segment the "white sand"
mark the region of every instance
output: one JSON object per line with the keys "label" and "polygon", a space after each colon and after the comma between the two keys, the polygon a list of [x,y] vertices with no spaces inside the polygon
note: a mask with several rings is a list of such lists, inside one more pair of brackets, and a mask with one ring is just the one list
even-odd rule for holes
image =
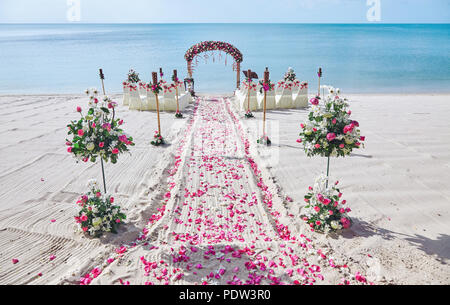
{"label": "white sand", "polygon": [[[156,113],[130,111],[121,106],[117,111],[125,122],[124,129],[135,138],[136,146],[131,148],[131,155],[122,155],[116,165],[106,165],[108,189],[127,212],[128,220],[117,235],[109,234],[100,239],[87,238],[76,232],[73,217],[76,211],[75,199],[86,190],[86,181],[91,178],[100,179],[100,164],[78,163],[65,151],[66,124],[76,117],[75,106],[86,106],[85,96],[0,96],[0,112],[3,144],[0,148],[0,182],[2,189],[0,196],[0,284],[77,283],[80,276],[106,260],[123,243],[132,243],[163,199],[162,195],[167,191],[167,170],[173,166],[175,151],[180,139],[190,139],[182,153],[183,159],[168,207],[181,206],[185,187],[197,187],[198,173],[188,174],[192,168],[189,163],[193,140],[207,127],[198,119],[189,134],[185,134],[184,127],[188,119],[176,120],[172,114],[161,115],[163,136],[173,145],[155,148],[148,144],[156,127]],[[414,284],[429,283],[450,283],[450,271],[448,264],[450,257],[450,215],[448,206],[450,202],[449,174],[450,164],[450,123],[446,117],[450,110],[449,95],[357,95],[349,97],[354,118],[360,122],[362,134],[366,136],[366,148],[345,159],[332,159],[330,174],[340,180],[343,193],[353,211],[349,214],[355,222],[354,226],[342,235],[334,238],[308,233],[318,248],[325,249],[338,261],[349,265],[351,274],[358,270],[376,283]],[[268,151],[273,158],[261,175],[274,194],[274,209],[280,211],[286,223],[290,223],[295,232],[303,232],[305,227],[299,220],[287,219],[287,213],[297,214],[307,187],[326,166],[326,160],[321,158],[307,158],[296,141],[300,123],[306,116],[305,110],[277,110],[268,112],[273,143],[272,148],[256,147],[255,123],[241,118],[242,125],[249,126],[250,151],[261,169]],[[151,244],[161,248],[150,252],[144,247],[135,247],[108,267],[94,282],[99,283],[118,283],[119,278],[135,284],[148,281],[139,257],[145,254],[147,260],[167,259],[170,246],[163,245],[171,231],[191,232],[183,226],[175,226],[167,215],[151,230]],[[249,208],[273,240],[270,244],[273,250],[263,253],[270,259],[279,257],[281,241],[277,240],[270,214],[260,205]],[[209,272],[219,269],[218,262],[205,260],[200,252],[191,255],[191,261],[200,262],[205,266],[197,276],[187,272],[180,283],[195,283]],[[247,164],[242,170],[250,182],[243,191],[260,196],[260,191],[254,184],[252,175]],[[343,274],[336,270],[323,268],[324,283],[337,283]],[[218,197],[210,200],[212,216],[224,209]],[[242,142],[236,141],[238,150],[229,154],[237,157],[243,154]],[[281,198],[290,195],[295,200],[284,208]],[[245,258],[231,262],[233,267],[241,264]],[[258,244],[256,249],[263,250],[268,244]],[[236,139],[237,131],[231,131],[231,139]],[[248,231],[244,239],[255,239]],[[246,279],[246,274],[239,270],[238,276]],[[183,209],[180,218],[186,220],[187,216]],[[233,125],[227,116],[224,124]],[[19,263],[12,264],[13,257],[19,259]],[[258,229],[252,221],[249,228]],[[52,261],[48,260],[51,254],[57,257]],[[220,249],[226,242],[215,245]],[[206,244],[198,246],[205,251]],[[187,117],[193,112],[190,106]]]}

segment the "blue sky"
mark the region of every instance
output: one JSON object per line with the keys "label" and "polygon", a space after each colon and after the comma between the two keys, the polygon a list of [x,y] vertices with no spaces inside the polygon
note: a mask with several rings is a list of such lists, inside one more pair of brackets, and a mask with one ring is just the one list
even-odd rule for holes
{"label": "blue sky", "polygon": [[[68,1],[79,1],[81,9],[80,22],[87,23],[160,23],[206,22],[254,22],[323,23],[364,23],[369,22],[366,17],[368,9],[367,0],[231,0],[225,1],[199,0],[56,0],[0,0],[0,23],[20,23],[24,22],[43,23],[62,23],[67,22]],[[380,0],[380,23],[450,23],[450,0]]]}

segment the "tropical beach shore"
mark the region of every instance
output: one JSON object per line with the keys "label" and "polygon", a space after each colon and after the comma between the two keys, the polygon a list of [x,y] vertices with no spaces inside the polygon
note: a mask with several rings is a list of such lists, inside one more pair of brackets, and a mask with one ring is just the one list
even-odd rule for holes
{"label": "tropical beach shore", "polygon": [[[116,165],[106,164],[108,188],[127,215],[126,224],[120,227],[119,234],[108,234],[99,239],[88,238],[75,230],[76,200],[86,189],[87,179],[101,179],[100,164],[76,163],[64,146],[68,121],[76,117],[75,108],[87,104],[85,95],[0,95],[3,143],[0,152],[0,284],[76,284],[96,266],[100,272],[92,282],[98,284],[166,284],[234,283],[237,279],[248,280],[248,256],[261,255],[279,265],[280,252],[289,260],[295,253],[305,269],[316,265],[310,273],[316,284],[339,284],[343,279],[359,283],[357,272],[375,284],[450,284],[450,216],[449,209],[450,149],[449,94],[421,95],[369,94],[348,96],[353,116],[358,119],[368,140],[365,148],[347,158],[333,158],[330,175],[338,178],[355,224],[340,235],[328,236],[310,232],[298,215],[304,205],[303,196],[318,174],[326,169],[326,159],[318,157],[307,158],[296,140],[308,110],[272,110],[267,113],[270,147],[258,146],[255,141],[259,136],[261,113],[255,112],[255,119],[247,120],[231,106],[233,95],[207,95],[201,97],[186,109],[184,119],[175,119],[173,113],[161,113],[162,133],[169,144],[159,147],[149,145],[156,127],[156,112],[131,111],[122,105],[117,108],[136,144]],[[194,249],[185,249],[173,240],[195,233],[196,226],[188,220],[200,209],[211,218],[234,211],[229,220],[218,218],[212,223],[198,224],[212,232],[214,223],[233,236],[234,242],[228,243],[218,238],[207,238]],[[280,213],[280,223],[287,225],[292,233],[305,235],[306,250],[297,245],[291,245],[279,238],[279,225],[273,217],[273,212]],[[148,221],[161,207],[161,202],[167,202],[167,212],[149,228],[149,241],[133,246]],[[305,280],[302,271],[274,267],[274,276],[286,283]],[[203,155],[215,156],[219,143],[224,154],[205,161],[211,167],[221,166],[234,180],[207,171],[199,162]],[[183,276],[166,278],[166,272],[180,273],[172,252],[189,257]],[[238,201],[229,209],[231,201],[238,199],[246,201],[254,198],[259,204],[240,206]],[[262,201],[267,192],[271,193],[273,206],[268,209]],[[244,220],[245,224],[239,232],[226,227],[227,223],[237,225]],[[248,249],[238,256],[225,246]],[[233,192],[236,198],[223,200],[222,191]],[[205,198],[192,193],[207,186]],[[255,166],[246,161],[252,157],[261,175],[255,178]],[[336,264],[349,266],[344,268],[330,267],[330,258]],[[259,178],[263,180],[268,189],[260,190]],[[268,279],[252,278],[254,282],[268,283]],[[121,95],[112,95],[113,99],[121,102]],[[319,259],[318,249],[328,257]],[[220,261],[219,253],[226,255]]]}

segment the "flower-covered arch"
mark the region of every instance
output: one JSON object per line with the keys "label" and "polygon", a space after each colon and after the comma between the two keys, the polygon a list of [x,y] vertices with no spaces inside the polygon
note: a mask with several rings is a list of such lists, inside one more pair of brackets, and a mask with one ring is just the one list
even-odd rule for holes
{"label": "flower-covered arch", "polygon": [[237,48],[231,44],[225,42],[219,41],[203,41],[192,46],[187,50],[184,56],[187,62],[187,66],[189,77],[192,78],[192,62],[195,57],[199,54],[206,51],[216,51],[214,50],[222,51],[230,55],[234,58],[236,64],[237,76],[237,89],[240,85],[240,64],[243,60],[243,56],[241,52]]}

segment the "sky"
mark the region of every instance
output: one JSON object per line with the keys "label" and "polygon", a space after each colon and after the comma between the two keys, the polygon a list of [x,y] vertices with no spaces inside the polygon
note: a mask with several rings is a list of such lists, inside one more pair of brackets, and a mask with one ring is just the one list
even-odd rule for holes
{"label": "sky", "polygon": [[257,23],[384,23],[450,23],[450,0],[246,0],[230,0],[226,1],[204,0],[73,0],[0,0],[0,23],[63,23],[70,22],[93,23],[240,23],[244,22]]}

